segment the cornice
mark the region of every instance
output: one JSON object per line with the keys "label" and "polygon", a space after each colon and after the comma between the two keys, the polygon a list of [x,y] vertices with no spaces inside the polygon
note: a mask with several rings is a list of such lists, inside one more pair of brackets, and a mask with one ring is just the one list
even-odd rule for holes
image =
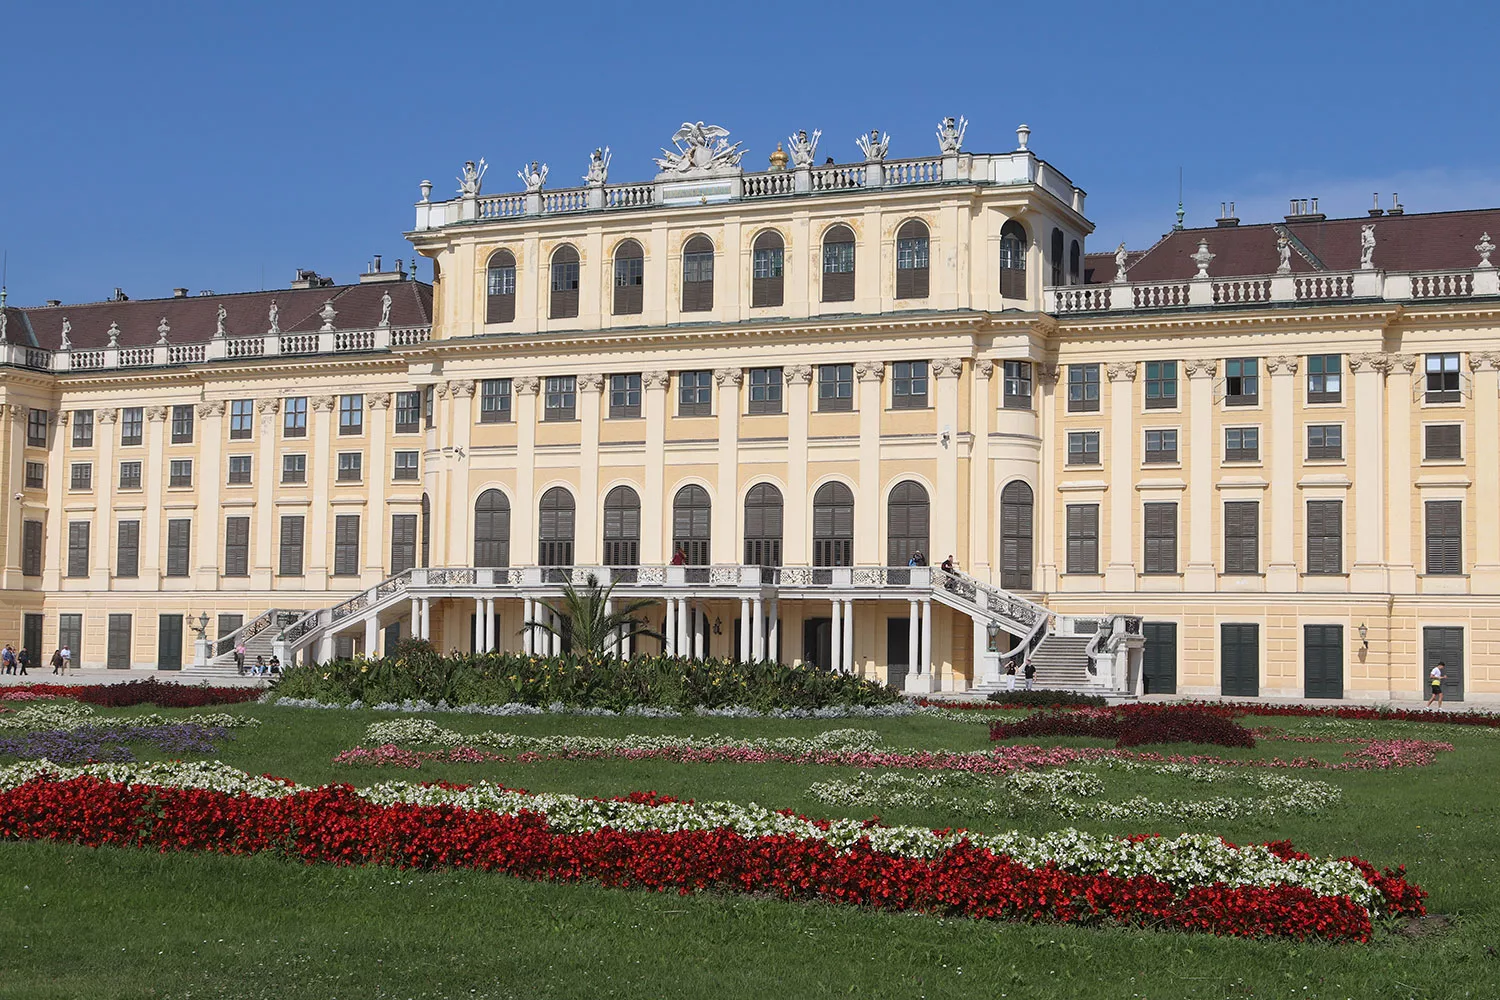
{"label": "cornice", "polygon": [[1380,303],[1344,308],[1261,310],[1240,310],[1206,309],[1140,314],[1093,313],[1085,314],[1065,314],[1057,319],[1057,333],[1068,334],[1084,331],[1094,335],[1126,336],[1133,335],[1159,335],[1163,333],[1201,333],[1234,329],[1331,328],[1345,329],[1359,325],[1385,328],[1403,317],[1407,309],[1402,303]]}
{"label": "cornice", "polygon": [[[281,356],[265,359],[262,363],[237,361],[232,364],[209,362],[198,365],[176,366],[145,369],[112,369],[44,374],[25,369],[0,367],[5,370],[7,383],[74,389],[85,386],[92,388],[113,388],[167,383],[174,387],[250,379],[262,379],[294,374],[299,377],[322,374],[340,374],[354,368],[362,372],[385,369],[398,373],[406,372],[410,357],[393,353],[376,355],[366,354],[352,356],[320,355]],[[23,383],[14,373],[23,371],[34,376]]]}

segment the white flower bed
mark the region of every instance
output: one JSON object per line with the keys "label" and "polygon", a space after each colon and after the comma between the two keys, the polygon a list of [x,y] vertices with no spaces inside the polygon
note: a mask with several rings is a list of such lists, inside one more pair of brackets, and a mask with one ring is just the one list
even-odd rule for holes
{"label": "white flower bed", "polygon": [[411,718],[370,724],[366,729],[365,742],[372,744],[467,746],[550,754],[586,754],[636,750],[647,751],[678,751],[734,749],[755,750],[771,754],[797,755],[830,752],[871,752],[883,749],[881,734],[872,730],[850,729],[831,730],[810,738],[737,738],[717,734],[689,737],[652,734],[630,734],[620,738],[571,735],[539,737],[496,731],[465,734],[445,728],[429,719]]}
{"label": "white flower bed", "polygon": [[58,701],[33,704],[13,712],[0,714],[0,730],[32,731],[53,730],[71,730],[86,726],[99,727],[123,725],[153,728],[181,724],[192,724],[230,728],[261,725],[259,719],[220,712],[202,712],[176,717],[168,717],[155,713],[133,716],[98,715],[92,705],[70,701]]}

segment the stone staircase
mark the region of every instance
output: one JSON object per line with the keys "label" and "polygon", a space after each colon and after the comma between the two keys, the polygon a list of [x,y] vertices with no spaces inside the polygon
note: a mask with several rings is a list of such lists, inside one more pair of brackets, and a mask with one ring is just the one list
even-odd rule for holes
{"label": "stone staircase", "polygon": [[236,678],[240,676],[234,660],[234,647],[237,641],[242,641],[245,647],[245,663],[247,676],[260,656],[268,662],[272,655],[274,642],[284,624],[301,616],[303,612],[284,609],[270,609],[234,632],[218,638],[213,645],[214,653],[206,666],[184,667],[184,678],[209,681]]}
{"label": "stone staircase", "polygon": [[[1047,634],[1031,658],[1036,670],[1033,682],[1033,689],[1061,690],[1091,694],[1109,693],[1089,671],[1090,660],[1086,650],[1095,637],[1087,635],[1078,636],[1055,634]],[[977,695],[987,695],[992,692],[1010,690],[1006,678],[979,685],[971,690]],[[1025,689],[1024,677],[1017,668],[1015,690]]]}

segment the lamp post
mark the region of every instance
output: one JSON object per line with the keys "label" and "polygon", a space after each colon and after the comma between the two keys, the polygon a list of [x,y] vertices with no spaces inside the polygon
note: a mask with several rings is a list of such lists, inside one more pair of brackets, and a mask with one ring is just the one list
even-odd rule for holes
{"label": "lamp post", "polygon": [[190,613],[186,617],[188,622],[198,633],[195,643],[194,667],[207,667],[210,657],[209,642],[207,638],[207,629],[209,618],[206,612],[201,612],[196,621]]}
{"label": "lamp post", "polygon": [[988,641],[987,650],[993,653],[998,652],[998,638],[1001,630],[997,623],[991,622],[987,627],[987,633]]}

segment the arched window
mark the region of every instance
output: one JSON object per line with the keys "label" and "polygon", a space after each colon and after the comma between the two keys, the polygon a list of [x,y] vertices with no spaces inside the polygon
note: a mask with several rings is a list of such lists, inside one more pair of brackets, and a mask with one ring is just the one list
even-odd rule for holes
{"label": "arched window", "polygon": [[494,252],[489,258],[486,275],[487,296],[486,301],[486,323],[502,323],[514,321],[515,315],[516,289],[516,263],[514,255],[508,250],[502,249]]}
{"label": "arched window", "polygon": [[614,266],[613,315],[635,315],[643,312],[644,253],[640,244],[633,239],[621,242],[615,249]]}
{"label": "arched window", "polygon": [[824,233],[822,260],[822,302],[852,301],[855,297],[855,239],[853,231],[847,226],[840,224],[832,227]]}
{"label": "arched window", "polygon": [[1005,223],[1001,230],[999,249],[1000,281],[1000,292],[1003,297],[1021,299],[1026,298],[1026,258],[1028,242],[1026,231],[1018,221],[1010,220]]}
{"label": "arched window", "polygon": [[1063,285],[1063,277],[1064,236],[1059,229],[1054,228],[1051,233],[1050,242],[1050,253],[1049,258],[1051,270],[1051,284],[1055,286]]}
{"label": "arched window", "polygon": [[752,307],[777,307],[783,305],[784,295],[784,242],[780,234],[772,229],[759,234],[754,241],[752,257]]}
{"label": "arched window", "polygon": [[605,497],[603,535],[605,564],[611,566],[638,566],[641,520],[641,509],[638,494],[631,488],[623,485],[612,488]]}
{"label": "arched window", "polygon": [[814,495],[813,518],[814,566],[848,566],[852,564],[852,550],[854,515],[854,497],[849,487],[839,482],[828,482],[819,488]]}
{"label": "arched window", "polygon": [[1006,589],[1019,590],[1032,590],[1033,528],[1033,490],[1023,481],[1014,481],[1004,488],[1001,495],[1001,586]]}
{"label": "arched window", "polygon": [[683,247],[683,259],[682,312],[711,311],[713,306],[714,248],[711,240],[707,236],[697,235],[688,240]]}
{"label": "arched window", "polygon": [[747,492],[745,503],[744,559],[745,565],[780,566],[783,534],[783,498],[779,490],[772,484],[762,483],[754,486]]}
{"label": "arched window", "polygon": [[922,484],[909,480],[897,484],[889,494],[887,516],[888,539],[887,550],[887,564],[893,566],[909,566],[914,556],[921,555],[924,561],[930,562],[929,542],[930,528],[930,507],[928,494]]}
{"label": "arched window", "polygon": [[544,493],[539,503],[538,562],[544,566],[571,566],[573,561],[575,517],[575,504],[572,495],[563,487],[553,487]]}
{"label": "arched window", "polygon": [[580,263],[579,254],[573,246],[565,244],[555,250],[551,259],[551,286],[549,317],[555,319],[577,317],[579,313]]}
{"label": "arched window", "polygon": [[682,552],[688,565],[707,566],[710,560],[711,522],[711,503],[707,492],[701,486],[689,484],[677,491],[673,503],[673,536],[674,558],[678,550]]}
{"label": "arched window", "polygon": [[475,505],[474,532],[474,567],[509,567],[510,504],[505,495],[497,489],[490,489],[480,494]]}
{"label": "arched window", "polygon": [[897,262],[895,299],[927,298],[929,292],[929,231],[925,224],[917,220],[910,220],[901,226],[897,234]]}
{"label": "arched window", "polygon": [[1071,242],[1069,253],[1069,283],[1075,285],[1081,282],[1081,248],[1079,242],[1075,240]]}

